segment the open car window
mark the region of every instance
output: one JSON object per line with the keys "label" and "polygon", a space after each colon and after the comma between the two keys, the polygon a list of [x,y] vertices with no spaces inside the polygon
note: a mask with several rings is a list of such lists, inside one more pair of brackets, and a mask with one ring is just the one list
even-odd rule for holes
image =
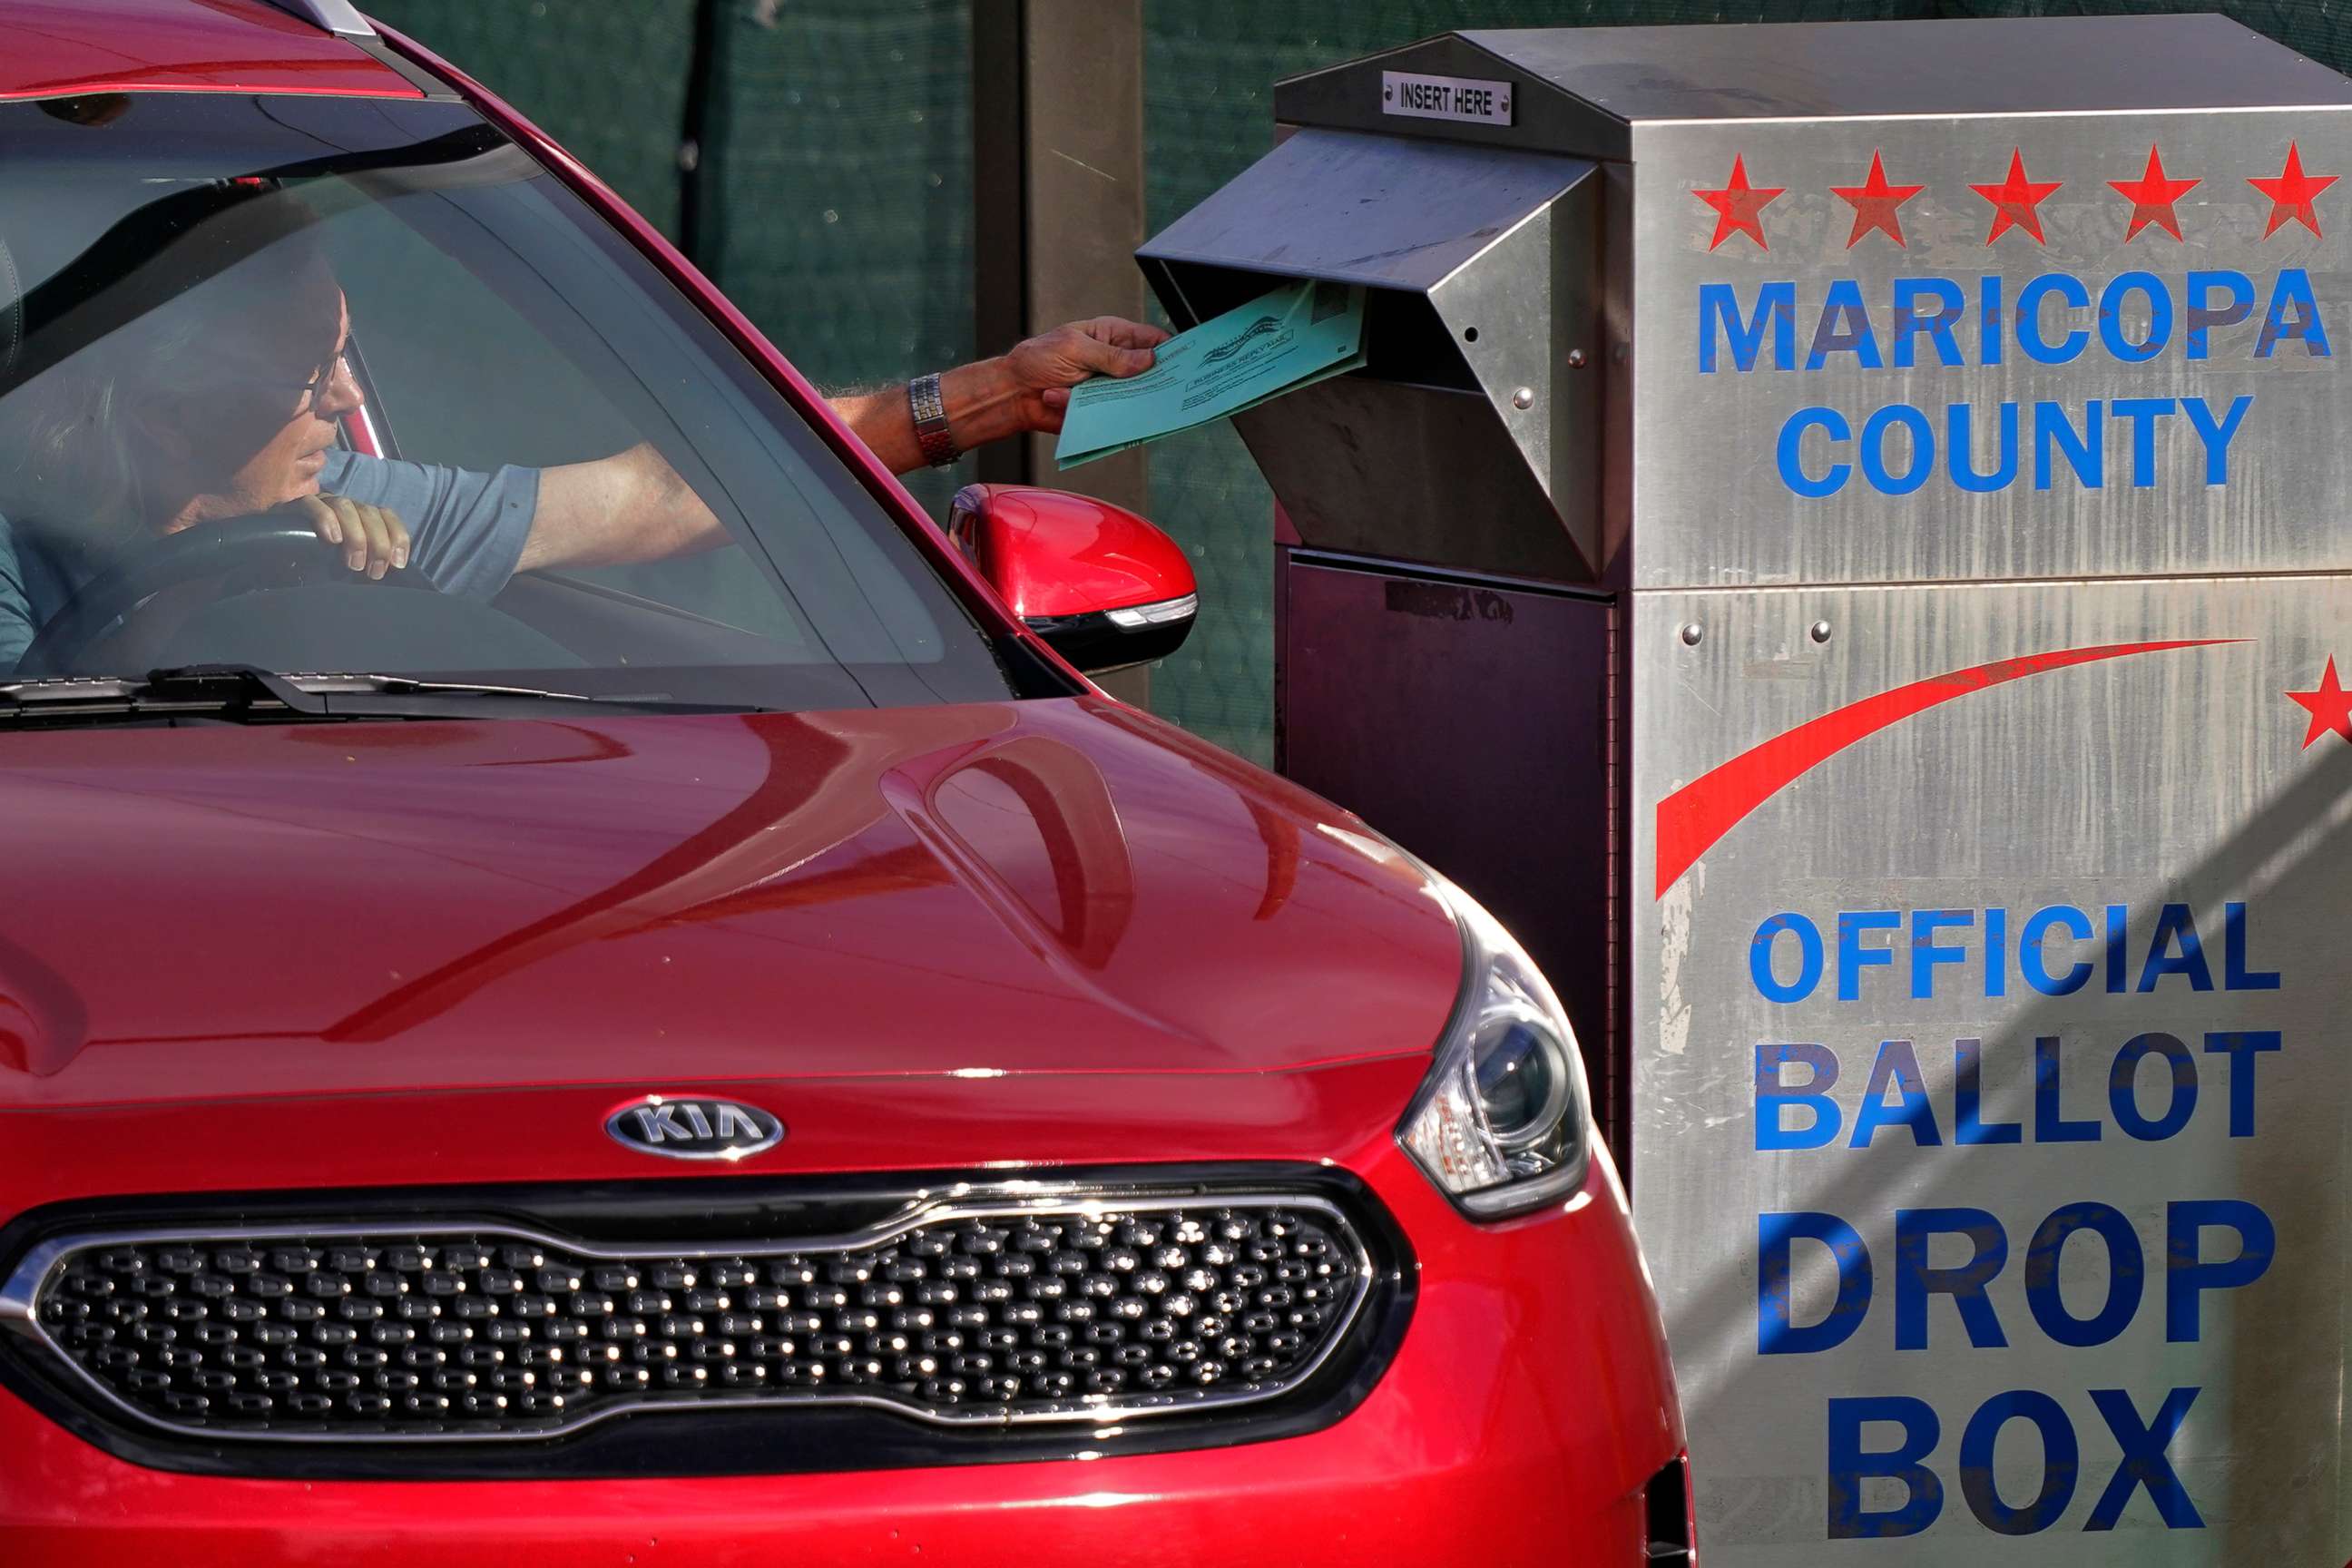
{"label": "open car window", "polygon": [[[640,254],[518,148],[462,105],[396,100],[158,93],[0,105],[0,668],[24,675],[132,675],[155,667],[224,661],[283,671],[359,670],[787,709],[977,700],[1014,695],[995,647],[897,526],[785,401]],[[160,540],[205,529],[261,534],[304,486],[393,510],[415,541],[404,586],[372,585],[287,539],[143,570]],[[379,454],[320,449],[364,397]],[[548,563],[541,552],[557,517],[598,543]]]}

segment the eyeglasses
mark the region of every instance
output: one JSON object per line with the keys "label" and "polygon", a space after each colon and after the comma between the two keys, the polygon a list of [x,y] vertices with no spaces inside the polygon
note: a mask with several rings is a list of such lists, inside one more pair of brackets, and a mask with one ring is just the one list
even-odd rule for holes
{"label": "eyeglasses", "polygon": [[331,385],[337,375],[350,374],[347,349],[339,349],[315,368],[308,378],[298,382],[266,375],[236,372],[228,373],[232,379],[262,388],[293,392],[299,400],[289,417],[299,417],[313,409],[320,395]]}
{"label": "eyeglasses", "polygon": [[299,395],[299,398],[295,412],[298,416],[313,409],[320,395],[329,388],[339,374],[349,374],[347,350],[338,349],[317,367],[310,378],[300,384]]}

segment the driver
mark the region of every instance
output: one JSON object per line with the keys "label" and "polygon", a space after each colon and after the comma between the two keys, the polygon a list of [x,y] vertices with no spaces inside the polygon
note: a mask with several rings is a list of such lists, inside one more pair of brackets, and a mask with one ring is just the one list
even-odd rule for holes
{"label": "driver", "polygon": [[[363,402],[344,354],[351,331],[348,307],[314,230],[305,227],[189,290],[0,400],[0,673],[12,670],[37,631],[79,589],[139,541],[226,519],[284,508],[342,551],[343,565],[374,579],[415,570],[440,591],[488,599],[518,571],[643,562],[726,543],[725,528],[650,443],[588,461],[538,469],[509,466],[489,473],[367,457],[337,447],[338,421]],[[1016,433],[1058,429],[1071,386],[1093,374],[1132,375],[1149,367],[1162,330],[1106,316],[1060,328],[1022,342],[1005,355],[944,373],[940,381],[954,442],[964,448]],[[924,463],[907,395],[896,390],[833,396],[830,405],[895,473]]]}

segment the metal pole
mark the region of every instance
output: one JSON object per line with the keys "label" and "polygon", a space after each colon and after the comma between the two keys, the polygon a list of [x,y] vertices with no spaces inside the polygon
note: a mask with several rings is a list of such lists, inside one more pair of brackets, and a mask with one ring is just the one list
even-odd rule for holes
{"label": "metal pole", "polygon": [[[998,353],[1026,334],[1029,318],[1026,162],[1026,0],[973,0],[971,6],[971,82],[975,341],[982,353]],[[976,454],[979,478],[988,482],[1029,483],[1030,452],[1027,443],[1007,441]]]}
{"label": "metal pole", "polygon": [[718,88],[719,26],[726,0],[698,0],[694,16],[694,31],[677,153],[678,178],[678,238],[681,251],[707,274],[716,278],[719,239],[719,201],[706,199],[711,139],[709,135]]}

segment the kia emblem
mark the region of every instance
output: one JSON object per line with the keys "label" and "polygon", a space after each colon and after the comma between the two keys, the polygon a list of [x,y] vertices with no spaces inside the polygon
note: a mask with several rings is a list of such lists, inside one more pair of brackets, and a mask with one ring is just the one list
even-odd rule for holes
{"label": "kia emblem", "polygon": [[727,1100],[650,1094],[615,1109],[604,1121],[605,1131],[614,1140],[637,1152],[686,1160],[740,1160],[776,1146],[786,1133],[780,1119],[764,1110]]}

